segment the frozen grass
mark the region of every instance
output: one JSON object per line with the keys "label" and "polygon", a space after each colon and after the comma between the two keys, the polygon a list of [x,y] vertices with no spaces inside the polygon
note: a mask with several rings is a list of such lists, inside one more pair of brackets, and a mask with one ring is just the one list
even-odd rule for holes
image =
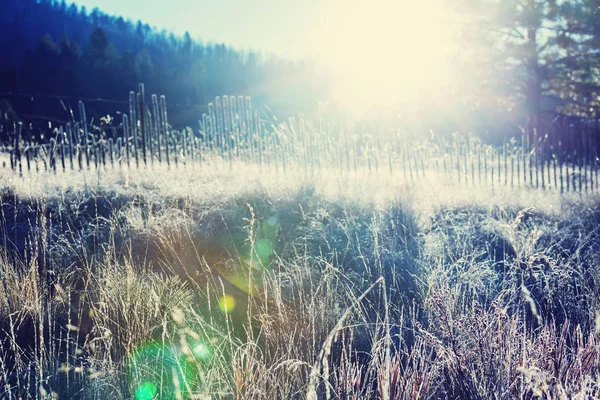
{"label": "frozen grass", "polygon": [[244,165],[209,163],[200,168],[121,170],[58,175],[32,174],[23,180],[7,174],[0,177],[2,193],[0,276],[0,399],[37,398],[129,399],[232,398],[382,398],[592,398],[600,396],[600,231],[600,210],[597,199],[560,196],[557,192],[447,186],[433,177],[412,186],[390,174],[362,171],[349,175],[323,169],[315,176]]}

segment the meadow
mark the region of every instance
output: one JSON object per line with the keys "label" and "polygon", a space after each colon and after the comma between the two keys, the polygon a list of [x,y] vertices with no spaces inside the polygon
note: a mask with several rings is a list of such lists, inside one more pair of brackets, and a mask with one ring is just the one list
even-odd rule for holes
{"label": "meadow", "polygon": [[593,128],[565,142],[533,132],[494,147],[472,136],[410,138],[396,126],[368,120],[352,125],[328,115],[315,122],[301,116],[278,122],[252,109],[251,98],[222,97],[209,105],[198,130],[175,131],[168,123],[165,97],[152,96],[146,108],[142,87],[130,96],[130,114],[117,123],[107,115],[98,125],[87,121],[85,106],[79,103],[79,119],[51,130],[40,143],[26,133],[22,124],[6,125],[12,136],[1,152],[0,277],[0,399],[189,399],[232,398],[365,399],[594,398],[600,396],[600,231],[600,201],[597,196],[598,160],[591,145],[598,142]]}
{"label": "meadow", "polygon": [[463,187],[442,180],[424,179],[416,183],[368,170],[352,175],[323,170],[316,176],[285,175],[241,161],[184,166],[178,169],[161,166],[94,171],[2,175],[2,233],[0,317],[0,399],[80,399],[329,398],[336,399],[505,398],[592,398],[600,396],[599,232],[600,210],[597,197],[521,188]]}
{"label": "meadow", "polygon": [[377,1],[196,1],[0,0],[0,336],[0,400],[369,399],[600,399],[600,29],[598,0]]}

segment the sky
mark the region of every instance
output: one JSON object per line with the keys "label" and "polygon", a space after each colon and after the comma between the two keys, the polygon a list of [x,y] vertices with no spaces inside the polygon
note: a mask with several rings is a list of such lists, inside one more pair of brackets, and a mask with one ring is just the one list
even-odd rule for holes
{"label": "sky", "polygon": [[75,4],[86,7],[88,12],[96,7],[108,14],[120,16],[136,21],[140,20],[160,29],[164,28],[179,34],[189,31],[192,38],[208,42],[224,43],[234,48],[260,50],[277,54],[283,57],[296,59],[310,57],[316,34],[326,21],[319,12],[331,0],[152,0],[75,0]]}
{"label": "sky", "polygon": [[394,104],[400,102],[415,104],[423,100],[430,102],[434,96],[443,96],[441,89],[451,92],[456,81],[456,68],[452,58],[461,51],[453,40],[453,17],[445,0],[127,0],[71,0],[80,6],[85,6],[89,13],[95,6],[107,14],[120,16],[135,21],[140,20],[159,29],[166,29],[181,35],[188,30],[192,38],[208,42],[224,43],[237,49],[256,50],[294,60],[307,59],[327,73],[333,98],[336,103],[356,103],[355,109],[360,110],[363,102]]}

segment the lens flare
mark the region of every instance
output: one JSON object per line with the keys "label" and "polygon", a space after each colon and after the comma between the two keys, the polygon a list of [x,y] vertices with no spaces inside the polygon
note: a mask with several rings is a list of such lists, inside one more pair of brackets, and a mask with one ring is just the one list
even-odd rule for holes
{"label": "lens flare", "polygon": [[277,217],[273,215],[273,216],[270,217],[263,223],[262,228],[264,236],[268,238],[275,239],[277,235],[279,226]]}
{"label": "lens flare", "polygon": [[136,400],[165,399],[174,399],[181,395],[185,397],[190,389],[198,386],[198,379],[199,373],[197,364],[187,359],[177,346],[168,344],[151,343],[140,347],[131,353],[127,359],[127,378]]}
{"label": "lens flare", "polygon": [[265,220],[262,224],[262,231],[263,237],[255,241],[251,260],[251,264],[255,269],[262,270],[269,267],[273,256],[275,253],[275,245],[279,228],[278,220],[276,216],[274,215]]}
{"label": "lens flare", "polygon": [[273,240],[269,238],[264,238],[256,241],[254,245],[254,249],[253,266],[260,269],[268,267],[275,250]]}
{"label": "lens flare", "polygon": [[138,400],[150,400],[154,399],[157,393],[157,389],[155,384],[151,382],[143,382],[138,388],[135,393],[135,399]]}
{"label": "lens flare", "polygon": [[234,297],[230,295],[224,295],[226,296],[222,296],[219,300],[219,307],[223,313],[228,313],[232,312],[235,308],[236,302]]}
{"label": "lens flare", "polygon": [[[279,222],[276,215],[272,215],[261,223],[260,227],[249,239],[248,232],[235,232],[223,235],[221,239],[223,246],[231,256],[232,260],[240,262],[228,263],[222,262],[212,264],[222,277],[241,290],[253,296],[263,293],[264,273],[271,268],[273,258],[276,252],[277,237],[279,230]],[[221,307],[222,312],[232,311]]]}

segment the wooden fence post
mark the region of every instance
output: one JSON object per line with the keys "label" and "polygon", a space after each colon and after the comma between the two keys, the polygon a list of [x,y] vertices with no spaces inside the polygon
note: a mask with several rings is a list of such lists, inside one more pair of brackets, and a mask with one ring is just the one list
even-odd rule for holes
{"label": "wooden fence post", "polygon": [[62,170],[63,174],[66,170],[66,166],[64,150],[65,150],[65,136],[64,131],[62,126],[57,130],[57,134],[60,138],[57,142],[60,154]]}
{"label": "wooden fence post", "polygon": [[136,164],[136,168],[139,168],[139,142],[138,138],[137,115],[137,97],[134,91],[131,91],[129,100],[130,104],[130,112],[132,132],[133,136],[132,139],[133,151]]}
{"label": "wooden fence post", "polygon": [[144,166],[147,166],[147,136],[145,120],[146,120],[144,103],[145,99],[145,93],[144,84],[140,82],[139,87],[139,91],[137,95],[138,99],[138,109],[139,115],[142,145],[142,157]]}
{"label": "wooden fence post", "polygon": [[160,117],[161,123],[161,136],[164,136],[165,145],[165,149],[167,160],[168,167],[170,166],[169,155],[168,156],[169,148],[168,134],[169,132],[168,119],[166,103],[166,98],[164,95],[160,95],[159,111],[161,118]]}
{"label": "wooden fence post", "polygon": [[49,165],[50,163],[50,167],[53,171],[55,175],[56,173],[56,159],[55,155],[56,147],[56,142],[55,138],[51,138],[50,141],[50,147],[49,152],[50,160]]}
{"label": "wooden fence post", "polygon": [[73,172],[74,169],[74,162],[73,158],[74,154],[73,146],[74,142],[73,137],[73,132],[72,127],[70,123],[66,124],[67,133],[68,137],[67,136],[69,152],[69,157],[70,167]]}
{"label": "wooden fence post", "polygon": [[[508,171],[507,152],[507,143],[506,138],[503,143],[503,149],[502,147],[504,166],[504,185],[508,187]],[[511,174],[511,187],[512,185],[512,172]]]}
{"label": "wooden fence post", "polygon": [[113,138],[109,138],[108,140],[109,146],[109,158],[111,166],[111,168],[115,169],[114,168],[114,142]]}
{"label": "wooden fence post", "polygon": [[149,154],[151,165],[154,165],[154,143],[155,131],[151,112],[150,112],[149,108],[145,108],[146,125],[147,135],[146,133],[147,139]]}
{"label": "wooden fence post", "polygon": [[130,139],[129,126],[129,122],[127,114],[123,114],[122,119],[123,131],[124,135],[123,144],[125,148],[125,157],[128,169],[129,167],[130,169]]}
{"label": "wooden fence post", "polygon": [[81,101],[79,101],[79,108],[82,126],[83,126],[83,131],[85,146],[86,165],[89,171],[90,167],[90,160],[89,141],[89,137],[87,123],[86,112],[84,103]]}
{"label": "wooden fence post", "polygon": [[28,142],[26,147],[25,154],[27,165],[27,169],[28,173],[31,173],[31,152],[33,145],[33,143],[32,142]]}
{"label": "wooden fence post", "polygon": [[162,117],[160,111],[159,105],[158,98],[154,93],[152,96],[152,108],[154,116],[154,128],[156,136],[156,140],[157,154],[159,164],[162,163],[161,139],[162,133],[162,128],[163,126],[162,121]]}

